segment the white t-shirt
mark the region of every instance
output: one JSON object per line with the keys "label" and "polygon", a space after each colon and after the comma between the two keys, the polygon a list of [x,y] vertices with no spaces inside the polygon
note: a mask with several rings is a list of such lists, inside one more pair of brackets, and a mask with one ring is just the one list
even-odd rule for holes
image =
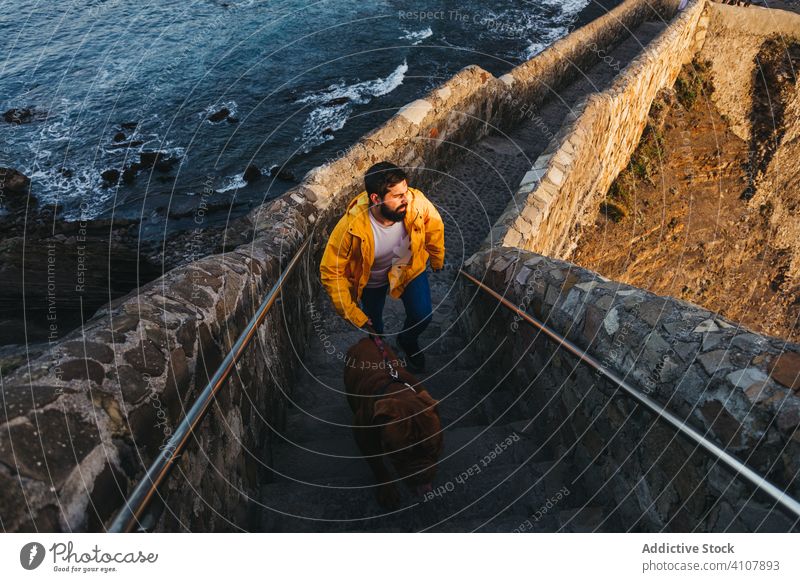
{"label": "white t-shirt", "polygon": [[380,287],[388,284],[388,273],[393,264],[410,264],[410,241],[403,221],[396,222],[389,226],[382,225],[374,217],[371,211],[368,211],[370,222],[372,226],[375,254],[368,281],[365,287]]}

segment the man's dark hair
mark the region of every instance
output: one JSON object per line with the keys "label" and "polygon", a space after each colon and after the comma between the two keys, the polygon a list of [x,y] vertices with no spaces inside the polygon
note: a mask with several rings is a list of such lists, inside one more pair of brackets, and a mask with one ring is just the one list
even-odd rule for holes
{"label": "man's dark hair", "polygon": [[364,181],[367,194],[377,193],[382,200],[390,188],[406,179],[407,181],[407,175],[401,168],[389,162],[384,161],[375,164],[368,169],[365,175]]}

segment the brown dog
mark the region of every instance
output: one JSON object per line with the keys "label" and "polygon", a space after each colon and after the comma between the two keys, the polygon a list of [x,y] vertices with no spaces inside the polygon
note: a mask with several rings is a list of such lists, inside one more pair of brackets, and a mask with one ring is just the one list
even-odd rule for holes
{"label": "brown dog", "polygon": [[389,368],[374,341],[365,337],[348,350],[344,378],[348,401],[354,413],[353,431],[356,442],[374,474],[379,486],[376,493],[379,504],[384,507],[396,507],[400,499],[399,493],[393,484],[391,475],[383,460],[387,456],[399,476],[416,494],[421,495],[430,490],[443,442],[440,420],[437,408],[438,401],[434,400],[413,375],[405,369],[389,346],[384,343],[388,359],[398,373],[398,380],[391,379]]}

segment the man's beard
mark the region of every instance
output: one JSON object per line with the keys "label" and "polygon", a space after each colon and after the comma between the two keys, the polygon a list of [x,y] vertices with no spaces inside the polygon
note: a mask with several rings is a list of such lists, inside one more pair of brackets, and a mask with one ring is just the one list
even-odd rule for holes
{"label": "man's beard", "polygon": [[379,209],[383,217],[394,222],[398,222],[404,219],[407,209],[407,205],[403,210],[399,212],[388,209],[385,204],[380,204]]}

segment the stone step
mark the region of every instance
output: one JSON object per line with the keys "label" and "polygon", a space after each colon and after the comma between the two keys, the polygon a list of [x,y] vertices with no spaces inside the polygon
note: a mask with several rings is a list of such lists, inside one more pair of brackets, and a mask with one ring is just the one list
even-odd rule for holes
{"label": "stone step", "polygon": [[[426,527],[413,530],[400,530],[397,525],[369,528],[369,533],[391,533],[406,532],[439,533],[514,533],[527,518],[523,515],[515,515],[507,516],[503,515],[496,518],[462,518],[458,517],[449,519],[430,528]],[[548,529],[541,529],[536,531],[557,531],[557,521]]]}
{"label": "stone step", "polygon": [[273,449],[273,470],[277,473],[276,478],[282,481],[307,483],[318,486],[325,486],[333,478],[347,478],[350,485],[372,485],[373,479],[367,464],[363,458],[350,431],[349,435],[345,432],[337,438],[319,438],[315,436],[314,440],[304,443],[284,442]]}
{"label": "stone step", "polygon": [[487,381],[486,389],[492,391],[491,398],[484,399],[481,404],[481,413],[487,422],[497,422],[505,424],[528,420],[537,412],[531,409],[529,392],[525,392],[525,385],[512,385],[518,381],[514,375],[510,375],[505,379],[501,381],[497,379]]}
{"label": "stone step", "polygon": [[307,409],[295,408],[287,415],[286,429],[283,434],[293,442],[302,444],[311,443],[315,441],[348,437],[352,439],[352,429],[353,415],[342,394],[340,395],[339,402]]}
{"label": "stone step", "polygon": [[341,479],[333,481],[330,487],[313,489],[289,484],[273,484],[265,487],[262,502],[277,511],[270,511],[264,523],[264,531],[376,531],[380,529],[391,531],[420,531],[426,529],[436,530],[455,520],[501,517],[505,515],[528,515],[542,505],[548,494],[541,476],[541,466],[490,465],[471,475],[466,474],[459,481],[449,480],[438,485],[437,493],[424,498],[413,498],[401,485],[399,489],[404,496],[401,508],[393,512],[382,510],[374,500],[374,487],[343,488]]}
{"label": "stone step", "polygon": [[559,526],[557,518],[553,516],[545,516],[538,521],[532,523],[528,515],[516,513],[511,515],[503,514],[493,518],[489,517],[454,519],[440,525],[433,530],[438,533],[459,533],[463,532],[486,533],[536,533],[557,531]]}
{"label": "stone step", "polygon": [[557,515],[560,526],[560,531],[571,533],[591,533],[597,531],[603,531],[604,525],[608,531],[609,527],[604,524],[605,516],[605,511],[603,507],[599,506],[584,506],[564,509],[560,510]]}
{"label": "stone step", "polygon": [[[352,414],[346,401],[343,380],[339,378],[333,381],[328,381],[312,376],[310,372],[304,371],[294,388],[290,396],[288,421],[286,434],[299,441],[307,441],[309,437],[300,435],[296,431],[308,432],[320,428],[326,431],[332,428],[325,421],[349,424]],[[487,395],[481,378],[469,370],[447,368],[443,371],[436,369],[427,374],[418,374],[421,386],[428,390],[435,399],[440,400],[440,412],[444,427],[456,422],[461,425],[474,425],[483,423],[482,408],[478,401]]]}
{"label": "stone step", "polygon": [[[418,510],[410,511],[416,502],[428,506],[429,510],[407,522],[391,525],[409,531],[417,531],[454,514],[467,514],[472,518],[487,511],[499,512],[514,501],[508,510],[533,512],[563,486],[563,465],[540,459],[542,455],[534,455],[538,444],[518,435],[508,426],[482,427],[456,427],[446,432],[444,449],[434,485],[439,494],[426,501],[415,498],[399,483],[398,488],[404,496],[405,510],[417,515]],[[373,515],[377,521],[386,517],[375,501],[375,483],[366,463],[360,456],[352,436],[311,441],[303,445],[307,450],[286,444],[275,448],[274,466],[284,474],[263,489],[267,504],[282,511],[304,516],[288,524],[286,517],[274,516],[265,527],[304,531],[316,531],[320,528],[372,530],[376,524],[368,524],[362,520]],[[361,522],[328,523],[314,520],[332,519],[332,512],[341,519],[361,518]],[[463,512],[458,512],[496,485],[497,489]]]}
{"label": "stone step", "polygon": [[540,507],[547,498],[548,491],[542,465],[538,464],[496,464],[490,463],[484,467],[480,464],[482,472],[465,478],[461,484],[453,478],[443,483],[448,489],[450,483],[454,483],[452,493],[445,490],[440,497],[435,497],[425,503],[435,508],[430,514],[435,514],[440,522],[452,519],[496,518],[500,519],[511,514],[527,515]]}
{"label": "stone step", "polygon": [[485,396],[481,379],[474,371],[449,367],[433,371],[422,380],[423,384],[433,397],[439,401],[438,408],[442,424],[445,429],[451,426],[469,426],[486,424],[480,404],[481,398]]}
{"label": "stone step", "polygon": [[[351,476],[354,485],[371,484],[371,476],[351,433],[334,438],[326,437],[320,438],[313,432],[315,438],[304,443],[284,440],[273,448],[273,466],[282,479],[324,484],[329,477]],[[465,469],[489,455],[492,461],[498,459],[515,444],[510,430],[505,427],[479,427],[458,427],[445,432],[443,450],[438,470],[443,476],[454,472],[455,476]],[[510,462],[514,457],[506,455]]]}
{"label": "stone step", "polygon": [[[314,440],[352,436],[353,415],[344,395],[335,393],[320,394],[314,406],[306,407],[298,403],[289,410],[286,427],[283,433],[287,439],[297,443],[307,443]],[[473,395],[472,387],[468,383],[470,372],[462,371],[442,378],[442,382],[426,382],[429,391],[439,402],[438,408],[443,428],[446,432],[449,428],[485,425],[485,420],[481,411],[480,397]],[[327,401],[335,402],[330,404],[320,404]],[[320,386],[319,391],[327,389]]]}
{"label": "stone step", "polygon": [[322,407],[342,405],[347,409],[346,398],[343,380],[343,372],[339,373],[338,377],[332,377],[331,375],[321,376],[316,373],[312,374],[309,370],[302,371],[287,398],[287,409],[290,414],[305,411],[311,411]]}

